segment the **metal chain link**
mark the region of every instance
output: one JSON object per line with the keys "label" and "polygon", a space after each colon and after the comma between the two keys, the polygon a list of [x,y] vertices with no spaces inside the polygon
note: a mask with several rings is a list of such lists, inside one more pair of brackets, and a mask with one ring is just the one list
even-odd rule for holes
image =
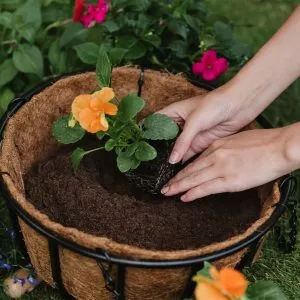
{"label": "metal chain link", "polygon": [[115,283],[111,275],[111,268],[112,266],[110,256],[105,252],[103,252],[106,258],[107,266],[106,266],[99,260],[97,263],[102,273],[104,280],[106,289],[113,294],[113,298],[114,300],[118,300],[120,296],[119,292],[117,291],[115,287]]}

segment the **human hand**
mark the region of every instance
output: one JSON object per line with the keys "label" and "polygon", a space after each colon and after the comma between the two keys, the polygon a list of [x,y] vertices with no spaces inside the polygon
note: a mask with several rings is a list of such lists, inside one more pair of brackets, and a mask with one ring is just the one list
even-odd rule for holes
{"label": "human hand", "polygon": [[172,104],[158,112],[170,117],[180,125],[183,125],[183,131],[177,139],[170,157],[169,162],[174,164],[180,161],[186,161],[197,153],[201,152],[215,141],[226,136],[231,135],[252,121],[256,117],[256,113],[252,111],[247,101],[242,101],[241,97],[231,88],[231,84],[227,84],[203,97],[196,97],[192,98]]}
{"label": "human hand", "polygon": [[193,162],[180,172],[162,189],[162,193],[166,196],[170,196],[181,193],[185,193],[181,197],[181,201],[188,202],[213,194],[225,192],[235,192],[244,190],[258,186],[271,181],[280,177],[299,167],[299,154],[297,154],[297,161],[295,158],[299,143],[294,145],[291,151],[291,140],[289,132],[293,126],[283,128],[265,130],[261,129],[245,131],[219,140],[215,142]]}

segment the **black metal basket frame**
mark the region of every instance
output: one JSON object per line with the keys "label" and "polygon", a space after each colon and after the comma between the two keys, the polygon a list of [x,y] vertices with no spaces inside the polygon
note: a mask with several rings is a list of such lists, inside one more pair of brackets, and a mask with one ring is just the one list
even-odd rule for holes
{"label": "black metal basket frame", "polygon": [[[239,264],[238,268],[242,269],[247,265],[253,261],[263,237],[272,229],[276,222],[285,211],[296,186],[295,178],[291,176],[287,176],[282,182],[280,187],[281,193],[281,198],[270,218],[255,232],[245,239],[225,249],[212,253],[186,259],[174,260],[149,260],[125,258],[109,254],[102,249],[93,250],[82,246],[70,240],[64,238],[53,232],[39,223],[22,208],[10,194],[3,180],[3,176],[9,176],[9,173],[2,173],[0,182],[1,194],[6,201],[17,236],[17,240],[20,247],[26,254],[26,250],[17,217],[21,219],[29,226],[37,232],[47,238],[49,247],[52,276],[56,285],[62,292],[65,298],[74,299],[65,290],[61,276],[61,269],[59,257],[59,247],[62,247],[82,255],[96,260],[102,272],[105,282],[105,287],[112,292],[113,299],[125,299],[124,292],[124,286],[126,278],[126,267],[151,268],[170,268],[191,267],[195,272],[201,268],[205,261],[215,261],[236,253],[248,247],[248,251]],[[64,76],[75,75],[73,73],[64,75],[42,83],[36,88],[31,89],[20,97],[13,100],[10,104],[6,112],[0,121],[0,140],[1,142],[5,127],[9,119],[27,102],[36,94],[51,85]],[[260,115],[257,120],[263,127],[268,128],[272,127],[269,121]],[[112,264],[118,265],[117,279],[113,280],[110,273],[110,268]],[[210,90],[215,88],[203,82],[190,80],[193,84]],[[194,286],[190,281],[182,297],[190,296]],[[144,82],[143,69],[138,84],[138,93],[141,94],[142,87]]]}

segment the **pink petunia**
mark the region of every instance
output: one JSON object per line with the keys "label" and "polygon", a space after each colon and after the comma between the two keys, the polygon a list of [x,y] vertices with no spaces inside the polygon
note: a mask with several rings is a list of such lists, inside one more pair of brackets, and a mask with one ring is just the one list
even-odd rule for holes
{"label": "pink petunia", "polygon": [[196,75],[199,76],[201,75],[204,80],[210,81],[214,80],[220,76],[222,74],[228,70],[229,64],[226,58],[218,58],[217,56],[217,52],[214,50],[207,50],[203,55],[200,61],[193,64],[192,68],[192,72]]}

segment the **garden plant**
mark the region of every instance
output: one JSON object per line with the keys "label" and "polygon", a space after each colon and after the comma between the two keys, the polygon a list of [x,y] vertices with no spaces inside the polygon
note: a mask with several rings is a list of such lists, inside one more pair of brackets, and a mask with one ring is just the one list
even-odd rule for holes
{"label": "garden plant", "polygon": [[[136,120],[136,116],[143,108],[145,104],[142,98],[133,93],[118,100],[111,86],[111,73],[113,66],[130,65],[176,73],[184,73],[191,81],[219,86],[233,76],[251,57],[251,50],[245,43],[236,38],[233,29],[235,25],[230,20],[210,12],[217,7],[198,0],[178,1],[125,0],[97,1],[45,0],[0,0],[0,32],[1,36],[0,53],[0,115],[4,114],[11,100],[42,81],[70,72],[79,72],[96,69],[99,89],[75,98],[71,108],[71,114],[63,117],[53,124],[53,134],[59,142],[66,144],[79,143],[79,147],[74,150],[71,159],[74,173],[79,168],[81,159],[95,150],[114,152],[119,171],[129,175],[144,164],[158,158],[161,149],[157,141],[168,140],[163,146],[170,147],[171,141],[177,136],[179,128],[174,122],[162,115],[154,113],[141,120]],[[231,269],[217,271],[208,263],[204,269],[193,279],[197,284],[195,295],[196,299],[233,299],[237,300],[266,299],[288,299],[276,285],[268,281],[251,284],[242,275]],[[30,268],[14,244],[14,232],[7,224],[5,216],[2,228],[5,244],[0,243],[0,275],[7,276],[20,265]],[[85,150],[85,132],[97,135],[99,147]],[[14,284],[23,285],[27,279],[34,286],[36,282],[33,272],[28,278],[15,278]],[[283,287],[289,297],[296,297],[297,293]],[[274,123],[279,122],[272,114],[272,108],[267,112]],[[259,280],[249,270],[251,281]],[[38,299],[48,299],[40,296],[41,287],[37,291]],[[52,294],[49,299],[59,299],[59,295]],[[271,275],[266,279],[275,279]]]}

